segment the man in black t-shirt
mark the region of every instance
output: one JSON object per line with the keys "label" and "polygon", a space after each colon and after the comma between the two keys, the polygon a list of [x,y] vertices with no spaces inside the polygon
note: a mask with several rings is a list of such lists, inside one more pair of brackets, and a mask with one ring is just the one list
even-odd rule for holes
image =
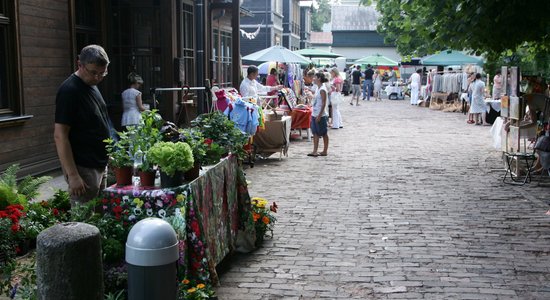
{"label": "man in black t-shirt", "polygon": [[361,69],[360,65],[357,65],[355,70],[351,73],[352,79],[352,96],[350,104],[353,105],[353,101],[355,98],[356,102],[356,105],[359,105],[359,98],[361,93],[360,80],[362,75],[361,73]]}
{"label": "man in black t-shirt", "polygon": [[105,51],[101,46],[90,45],[83,48],[78,58],[78,70],[67,78],[59,87],[56,99],[56,104],[54,137],[57,151],[68,186],[72,204],[86,202],[96,197],[99,192],[108,158],[103,140],[109,137],[109,123],[106,105],[97,86],[107,74],[109,59]]}
{"label": "man in black t-shirt", "polygon": [[363,86],[363,99],[361,100],[365,100],[370,101],[370,98],[373,94],[373,79],[374,71],[371,65],[369,64],[367,65],[367,69],[365,72],[365,80]]}

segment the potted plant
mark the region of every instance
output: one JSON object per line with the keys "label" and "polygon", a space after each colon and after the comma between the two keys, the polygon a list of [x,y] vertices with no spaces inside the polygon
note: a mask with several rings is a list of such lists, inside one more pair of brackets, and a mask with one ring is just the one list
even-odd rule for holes
{"label": "potted plant", "polygon": [[188,180],[192,180],[198,178],[199,176],[201,166],[207,164],[207,152],[209,147],[210,139],[206,140],[205,139],[201,131],[197,128],[187,128],[183,129],[180,129],[180,140],[188,144],[192,150],[194,161],[194,166],[184,174],[185,178]]}
{"label": "potted plant", "polygon": [[197,127],[202,131],[205,139],[211,139],[213,147],[218,148],[214,145],[217,145],[225,150],[225,154],[230,153],[237,155],[240,159],[244,159],[244,153],[243,146],[247,143],[248,139],[247,135],[235,127],[234,122],[230,120],[222,113],[218,111],[201,115],[191,122],[192,126]]}
{"label": "potted plant", "polygon": [[194,164],[193,154],[189,144],[182,142],[159,142],[152,146],[146,154],[150,162],[158,165],[161,171],[161,187],[167,187],[180,185],[182,182],[182,173],[192,168]]}
{"label": "potted plant", "polygon": [[141,113],[142,117],[140,123],[136,126],[127,129],[131,132],[131,141],[129,142],[132,156],[136,165],[142,186],[154,186],[155,173],[153,164],[151,163],[146,154],[153,145],[162,140],[162,136],[160,130],[164,121],[161,116],[157,113],[157,110],[153,110],[149,111],[145,111]]}
{"label": "potted plant", "polygon": [[117,132],[120,138],[116,140],[112,138],[105,139],[107,153],[109,157],[109,164],[113,169],[116,179],[116,184],[120,186],[121,185],[130,185],[132,182],[132,169],[133,163],[130,155],[129,134],[128,132]]}

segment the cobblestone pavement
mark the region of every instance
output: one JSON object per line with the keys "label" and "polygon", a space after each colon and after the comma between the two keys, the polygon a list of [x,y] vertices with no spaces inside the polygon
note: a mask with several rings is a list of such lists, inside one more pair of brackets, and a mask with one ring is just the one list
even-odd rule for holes
{"label": "cobblestone pavement", "polygon": [[279,211],[273,239],[267,239],[263,247],[250,254],[239,254],[230,258],[229,267],[220,275],[221,286],[216,289],[220,299],[545,299],[550,299],[550,216],[544,215],[548,208],[548,187],[538,187],[534,184],[522,187],[513,187],[500,183],[503,173],[500,152],[493,149],[487,127],[467,125],[463,115],[410,106],[406,101],[386,101],[380,102],[362,102],[359,107],[343,104],[342,112],[345,128],[330,131],[329,157],[306,157],[313,145],[305,140],[292,141],[288,158],[259,161],[255,168],[246,170],[252,196],[260,196],[278,202]]}

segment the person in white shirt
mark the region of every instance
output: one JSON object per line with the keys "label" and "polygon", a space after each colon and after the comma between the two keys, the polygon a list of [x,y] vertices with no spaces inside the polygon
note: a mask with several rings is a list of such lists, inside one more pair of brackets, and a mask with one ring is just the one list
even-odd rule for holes
{"label": "person in white shirt", "polygon": [[273,90],[278,90],[282,88],[282,85],[272,86],[265,86],[259,83],[256,79],[258,75],[258,68],[255,66],[249,66],[247,70],[247,77],[242,80],[239,91],[242,96],[252,98],[257,98],[259,93],[265,94],[266,93]]}
{"label": "person in white shirt", "polygon": [[410,104],[413,105],[418,105],[419,94],[421,85],[421,74],[422,70],[420,69],[419,68],[416,72],[411,75],[410,79],[411,89]]}
{"label": "person in white shirt", "polygon": [[[314,96],[313,109],[311,120],[311,130],[314,136],[313,145],[313,151],[306,155],[312,157],[323,156],[327,156],[329,141],[327,126],[328,114],[327,108],[328,104],[328,94],[327,87],[325,84],[328,80],[323,72],[315,73],[314,84],[318,87]],[[323,152],[318,152],[320,138],[323,138]]]}

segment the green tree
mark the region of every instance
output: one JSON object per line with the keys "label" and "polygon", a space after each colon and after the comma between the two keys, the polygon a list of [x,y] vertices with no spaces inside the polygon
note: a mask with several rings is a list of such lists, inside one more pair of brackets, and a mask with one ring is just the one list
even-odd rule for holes
{"label": "green tree", "polygon": [[[380,0],[376,2],[377,9],[382,15],[379,21],[378,31],[383,35],[387,43],[395,44],[399,53],[404,56],[423,56],[448,48],[459,50],[467,50],[479,55],[484,54],[489,60],[494,62],[506,60],[530,65],[535,68],[547,70],[550,50],[550,20],[546,16],[550,10],[550,1],[496,0],[458,0],[454,1],[440,0]],[[370,0],[361,0],[361,5],[369,5],[376,1]]]}
{"label": "green tree", "polygon": [[322,25],[331,21],[331,7],[329,1],[330,0],[317,0],[318,6],[318,8],[312,8],[312,16],[311,20],[312,30],[317,32],[322,31]]}

